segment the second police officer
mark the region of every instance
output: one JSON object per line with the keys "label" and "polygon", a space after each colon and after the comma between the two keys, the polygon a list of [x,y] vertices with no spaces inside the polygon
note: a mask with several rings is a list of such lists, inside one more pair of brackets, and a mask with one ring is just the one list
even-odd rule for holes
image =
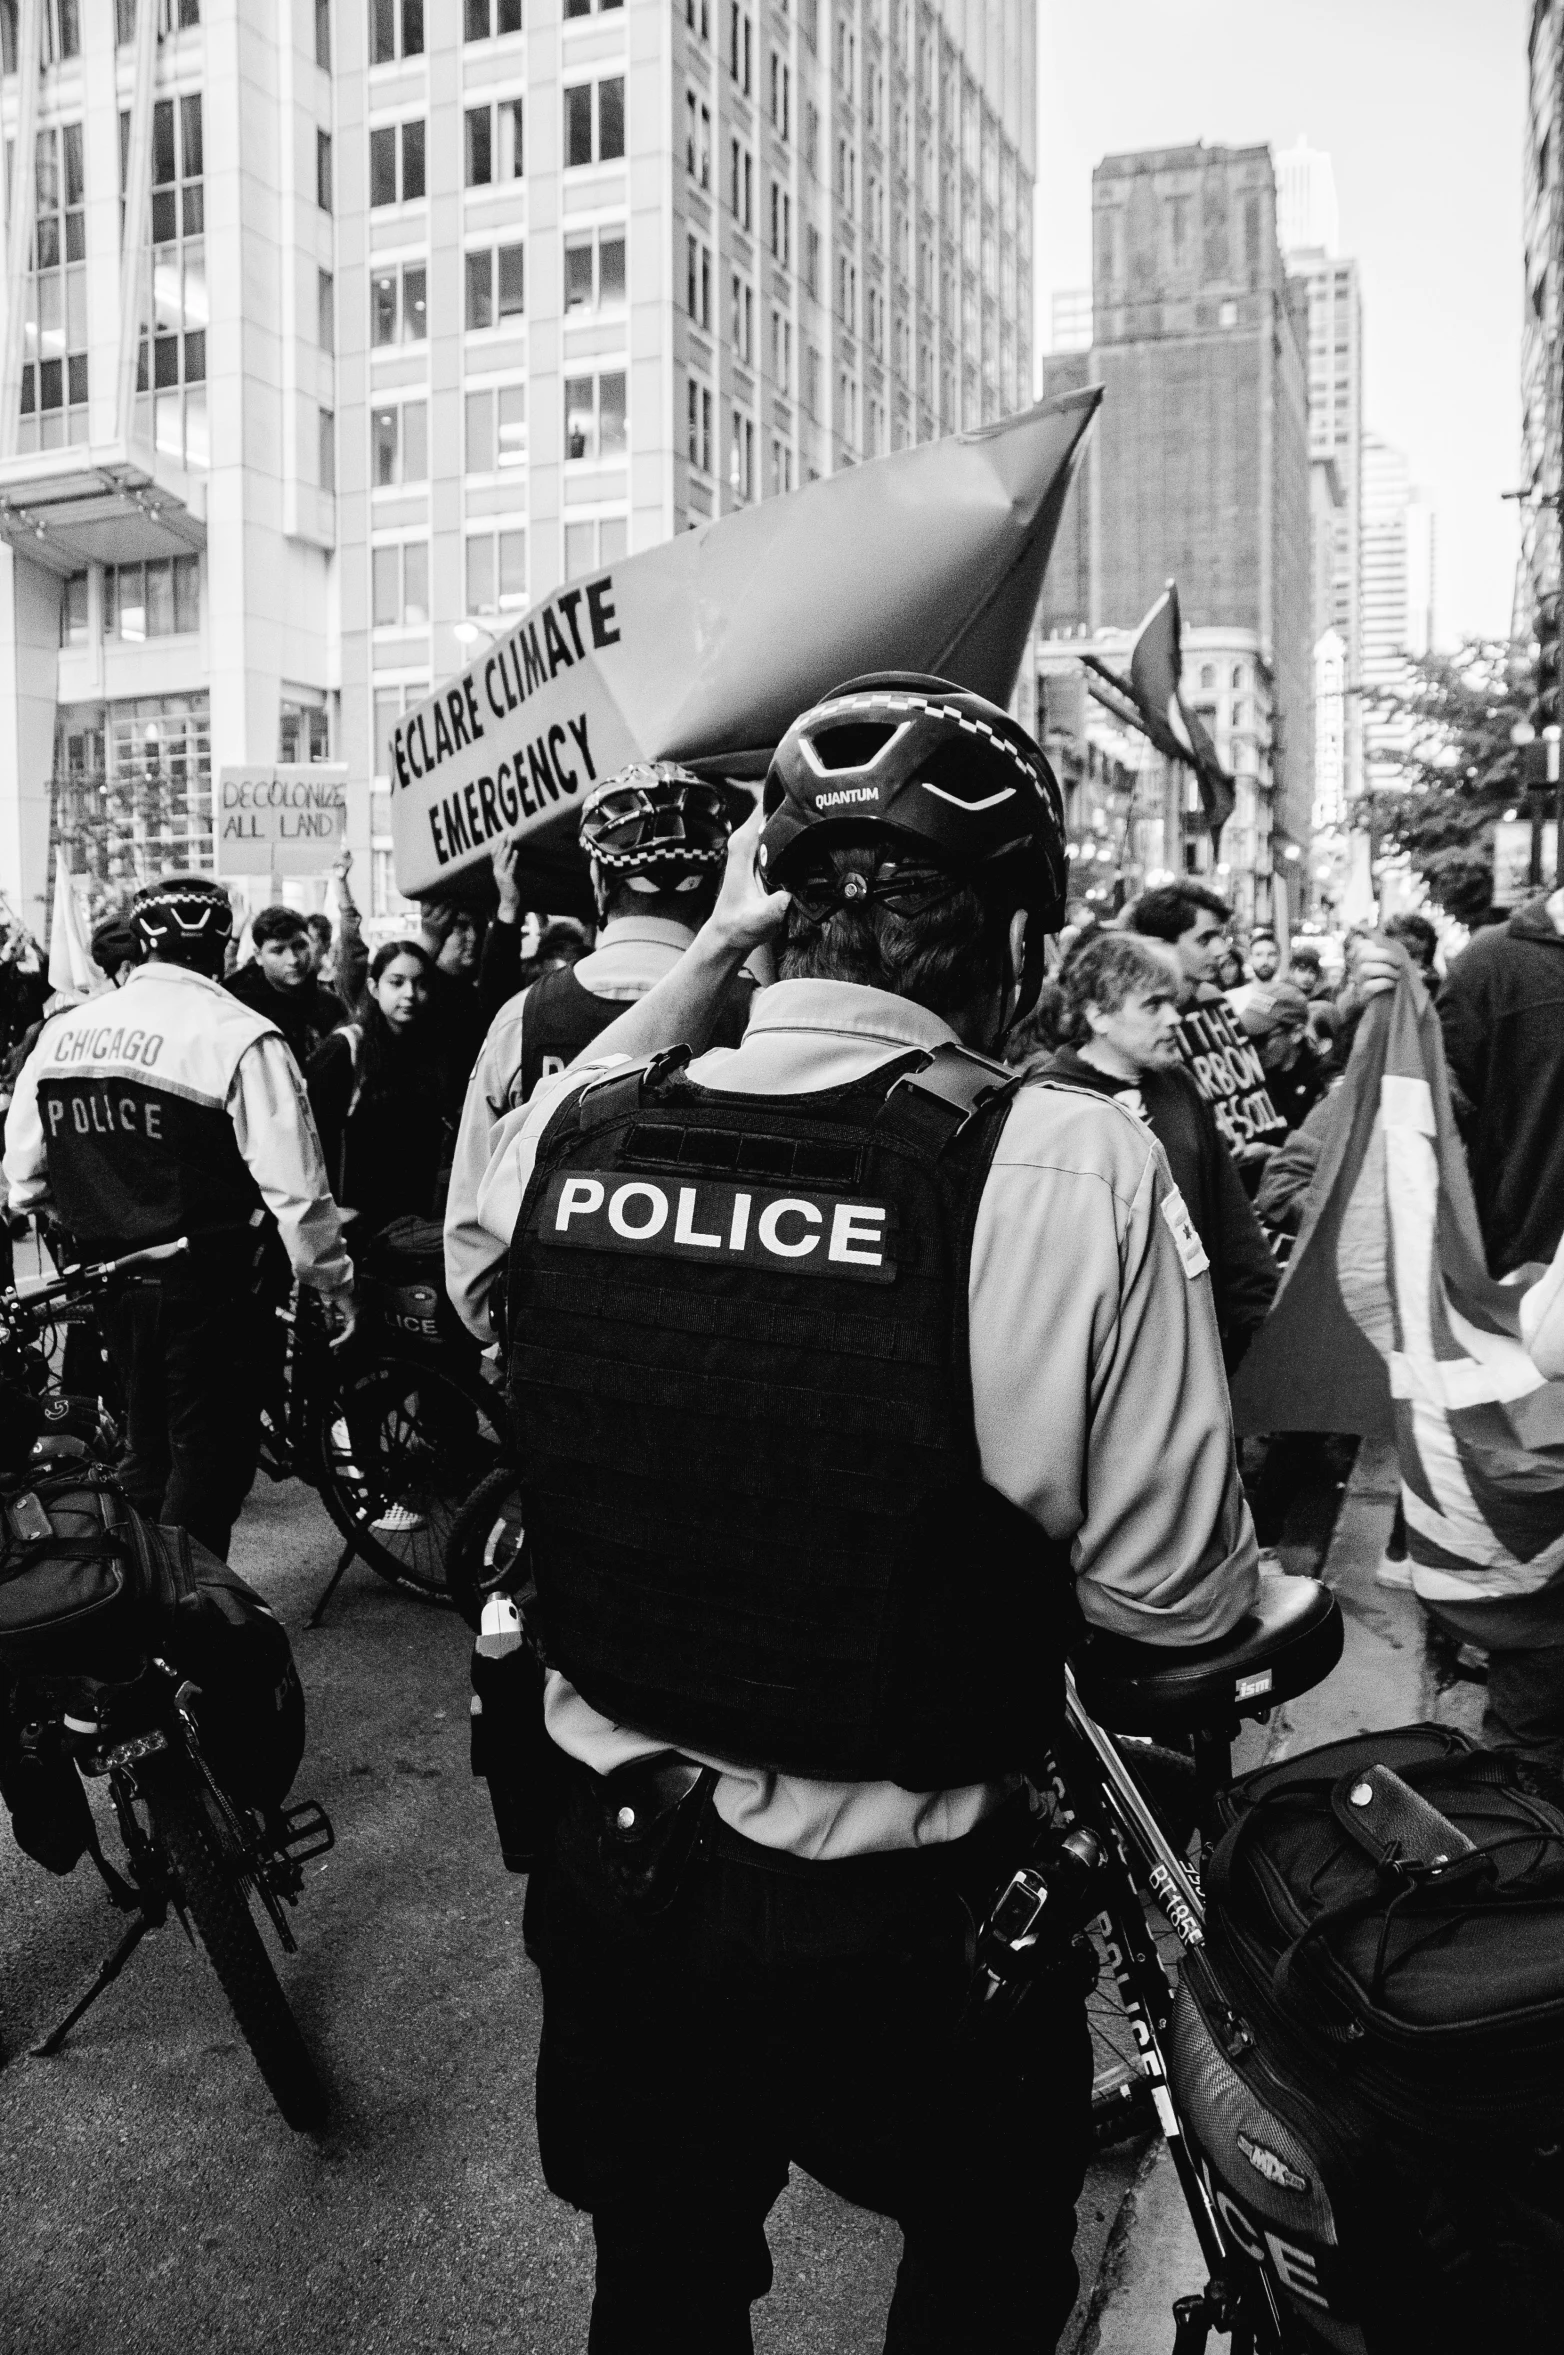
{"label": "second police officer", "polygon": [[[546,2180],[594,2219],[593,2355],[739,2355],[772,2276],[764,2223],[792,2164],[900,2224],[905,2243],[884,2345],[896,2355],[1052,2347],[1073,2303],[1073,2207],[1084,2174],[1091,2062],[1080,1994],[1035,1998],[1001,2067],[957,2041],[973,1927],[1028,1839],[1023,1777],[1059,1719],[1062,1651],[1076,1619],[1156,1643],[1201,1643],[1229,1630],[1253,1597],[1257,1552],[1236,1469],[1206,1260],[1153,1139],[1115,1104],[1049,1082],[1021,1084],[986,1057],[1034,993],[1067,878],[1060,793],[1035,743],[998,708],[941,680],[857,680],[796,721],[771,764],[756,879],[751,827],[737,837],[717,910],[687,955],[562,1078],[541,1084],[480,1188],[481,1223],[510,1246],[511,1383],[559,1789],[552,1846],[529,1884],[527,1932],[545,1996],[536,2104]],[[781,927],[780,981],[757,998],[742,1044],[700,1052],[746,953]]]}
{"label": "second police officer", "polygon": [[[730,792],[670,762],[637,763],[594,784],[581,807],[580,833],[600,928],[594,949],[576,964],[547,971],[509,999],[496,1014],[469,1082],[455,1151],[445,1222],[447,1282],[453,1302],[473,1333],[485,1343],[492,1339],[488,1303],[505,1252],[477,1221],[477,1192],[507,1117],[530,1098],[540,1079],[564,1070],[611,1021],[669,972],[711,910],[723,870],[735,804]],[[736,1040],[742,1030],[750,985],[740,980],[723,1015],[723,1035]]]}

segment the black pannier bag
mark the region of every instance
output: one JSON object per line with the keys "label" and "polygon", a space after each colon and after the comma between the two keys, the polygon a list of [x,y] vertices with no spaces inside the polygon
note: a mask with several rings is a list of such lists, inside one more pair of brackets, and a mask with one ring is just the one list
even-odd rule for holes
{"label": "black pannier bag", "polygon": [[[1507,1755],[1477,1750],[1455,1729],[1420,1724],[1327,1745],[1240,1779],[1219,1802],[1224,1830],[1206,1865],[1206,1948],[1186,1960],[1169,2046],[1170,2073],[1197,2161],[1241,2259],[1262,2270],[1300,2345],[1362,2355],[1537,2343],[1554,2332],[1564,2264],[1564,1805]],[[1367,1798],[1374,1769],[1389,1769],[1452,1835],[1425,1843],[1447,1863],[1416,1862],[1417,1833],[1378,1830]]]}
{"label": "black pannier bag", "polygon": [[159,1654],[201,1689],[197,1726],[213,1768],[241,1801],[258,1806],[280,1805],[298,1769],[304,1742],[304,1705],[287,1633],[267,1604],[242,1579],[183,1529],[153,1525],[138,1515],[109,1476],[76,1466],[41,1477],[0,1504],[0,1663],[15,1675],[126,1684],[141,1675],[150,1656]]}
{"label": "black pannier bag", "polygon": [[425,1345],[454,1345],[464,1353],[473,1352],[472,1343],[445,1291],[443,1229],[440,1222],[407,1215],[388,1222],[365,1246],[357,1266],[383,1330],[404,1340]]}

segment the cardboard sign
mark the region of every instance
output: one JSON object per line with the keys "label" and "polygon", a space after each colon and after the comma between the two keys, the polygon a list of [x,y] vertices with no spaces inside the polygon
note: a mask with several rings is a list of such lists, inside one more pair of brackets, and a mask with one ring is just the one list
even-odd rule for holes
{"label": "cardboard sign", "polygon": [[718,772],[754,778],[793,719],[844,679],[881,669],[931,671],[1005,704],[1012,692],[1069,483],[1100,388],[1056,396],[996,426],[904,450],[732,513],[551,592],[469,666],[401,719],[392,735],[392,820],[398,889],[411,896],[444,890],[488,859],[497,836],[518,834],[529,871],[580,869],[575,837],[582,794],[593,780],[639,758],[705,762]]}
{"label": "cardboard sign", "polygon": [[219,771],[215,831],[216,870],[222,876],[327,874],[341,850],[345,833],[347,764],[317,764],[226,767]]}

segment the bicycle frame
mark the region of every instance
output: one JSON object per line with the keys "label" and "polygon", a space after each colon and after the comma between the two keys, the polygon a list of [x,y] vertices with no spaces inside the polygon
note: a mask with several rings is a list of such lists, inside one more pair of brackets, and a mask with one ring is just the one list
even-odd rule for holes
{"label": "bicycle frame", "polygon": [[[1253,2326],[1218,2210],[1190,2151],[1172,2091],[1162,2042],[1170,2025],[1175,1988],[1150,1938],[1138,1889],[1147,1888],[1186,1950],[1204,1944],[1204,1901],[1196,1873],[1176,1853],[1112,1737],[1086,1710],[1067,1668],[1065,1729],[1057,1748],[1064,1753],[1055,1792],[1065,1813],[1082,1818],[1105,1839],[1107,1901],[1097,1918],[1144,2077],[1210,2276],[1202,2296],[1178,2301],[1175,2355],[1196,2355],[1211,2328],[1233,2332],[1233,2355],[1253,2343]],[[1266,2325],[1277,2350],[1286,2346],[1281,2311],[1269,2281],[1259,2276]],[[1225,1780],[1228,1752],[1226,1741],[1200,1744],[1203,1780]]]}

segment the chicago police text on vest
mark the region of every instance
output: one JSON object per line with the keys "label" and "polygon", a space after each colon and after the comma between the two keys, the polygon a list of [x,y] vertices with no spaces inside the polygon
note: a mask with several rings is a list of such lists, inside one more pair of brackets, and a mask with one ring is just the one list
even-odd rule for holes
{"label": "chicago police text on vest", "polygon": [[493,768],[431,803],[426,813],[437,860],[442,867],[563,799],[573,799],[597,777],[586,710],[558,719],[531,735],[511,718],[560,673],[587,659],[590,650],[619,642],[610,576],[561,590],[462,677],[398,724],[391,742],[398,787],[437,778],[442,763],[492,735],[497,741]]}
{"label": "chicago police text on vest", "polygon": [[850,1201],[839,1197],[748,1188],[720,1179],[673,1185],[611,1171],[558,1174],[546,1188],[533,1230],[540,1242],[665,1257],[717,1266],[737,1261],[783,1271],[888,1283],[895,1280],[894,1207],[883,1201]]}

